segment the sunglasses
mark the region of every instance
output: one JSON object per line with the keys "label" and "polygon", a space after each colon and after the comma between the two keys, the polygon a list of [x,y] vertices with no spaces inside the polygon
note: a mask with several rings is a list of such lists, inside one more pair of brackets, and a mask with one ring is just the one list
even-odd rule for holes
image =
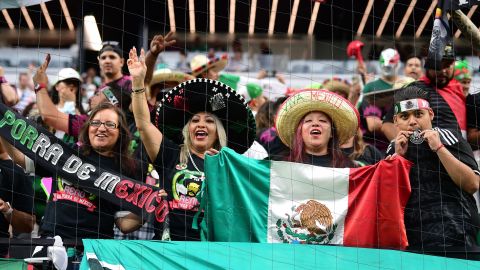
{"label": "sunglasses", "polygon": [[102,41],[102,46],[108,46],[106,45],[114,46],[118,46],[119,44],[119,42],[117,41],[104,41],[103,43]]}
{"label": "sunglasses", "polygon": [[104,125],[106,129],[115,129],[117,128],[117,124],[115,122],[111,121],[101,122],[103,121],[97,120],[93,120],[89,122],[89,125],[93,127],[99,128],[102,124]]}

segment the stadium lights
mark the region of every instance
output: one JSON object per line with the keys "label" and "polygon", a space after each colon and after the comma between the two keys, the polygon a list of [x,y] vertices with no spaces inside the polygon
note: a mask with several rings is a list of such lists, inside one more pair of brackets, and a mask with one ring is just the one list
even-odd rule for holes
{"label": "stadium lights", "polygon": [[68,10],[65,0],[60,0],[60,2],[67,24],[70,31],[74,31],[74,28],[73,23]]}
{"label": "stadium lights", "polygon": [[50,30],[54,30],[54,26],[48,11],[46,4],[43,2],[40,3],[40,4],[42,11],[43,14],[47,23],[48,27]]}
{"label": "stadium lights", "polygon": [[277,9],[278,4],[278,0],[273,0],[272,5],[272,6],[269,23],[268,34],[269,35],[273,35],[274,31],[275,22]]}
{"label": "stadium lights", "polygon": [[96,21],[95,17],[92,15],[88,15],[84,17],[84,47],[91,50],[98,51],[102,48],[102,42],[98,27]]}
{"label": "stadium lights", "polygon": [[397,30],[396,34],[396,38],[400,38],[406,24],[417,2],[417,0],[411,0],[411,2]]}
{"label": "stadium lights", "polygon": [[361,21],[359,27],[357,31],[357,35],[359,38],[362,34],[369,15],[373,6],[374,0],[369,0],[369,1],[365,9],[365,11]]}
{"label": "stadium lights", "polygon": [[174,7],[173,0],[168,0],[168,9],[169,13],[170,29],[171,32],[176,32],[176,28],[175,17]]}
{"label": "stadium lights", "polygon": [[[473,5],[469,11],[466,16],[470,19],[473,14],[477,8],[478,6],[479,5],[474,5],[474,7]],[[459,38],[461,34],[461,31],[458,29],[455,34],[455,38]]]}
{"label": "stadium lights", "polygon": [[423,30],[428,21],[429,20],[432,13],[436,6],[438,1],[437,0],[433,0],[423,19],[416,32],[415,37],[418,38],[420,37]]}
{"label": "stadium lights", "polygon": [[5,9],[3,9],[2,12],[5,19],[8,25],[11,30],[15,29],[15,27],[11,18],[9,15],[8,11]]}
{"label": "stadium lights", "polygon": [[395,0],[390,0],[388,5],[381,22],[377,30],[376,36],[379,37],[381,37],[383,31],[387,21],[394,6],[395,2]]}
{"label": "stadium lights", "polygon": [[29,29],[32,30],[34,30],[34,26],[32,21],[27,10],[25,6],[21,6],[21,11],[24,17]]}
{"label": "stadium lights", "polygon": [[195,25],[195,13],[194,0],[189,0],[189,11],[190,29],[190,33],[194,33],[196,32]]}
{"label": "stadium lights", "polygon": [[230,6],[229,23],[229,33],[232,34],[234,33],[235,29],[235,14],[236,4],[236,0],[230,0]]}
{"label": "stadium lights", "polygon": [[251,7],[250,17],[249,24],[249,28],[248,32],[249,34],[253,34],[254,33],[255,21],[256,12],[257,0],[252,0]]}
{"label": "stadium lights", "polygon": [[313,33],[316,22],[317,17],[320,5],[320,2],[316,1],[314,5],[314,7],[312,13],[308,30],[308,35],[312,35]]}
{"label": "stadium lights", "polygon": [[215,0],[209,0],[209,30],[210,34],[214,34],[215,32]]}
{"label": "stadium lights", "polygon": [[294,2],[291,15],[287,34],[292,36],[294,28],[297,14],[298,10],[299,0],[294,0]]}

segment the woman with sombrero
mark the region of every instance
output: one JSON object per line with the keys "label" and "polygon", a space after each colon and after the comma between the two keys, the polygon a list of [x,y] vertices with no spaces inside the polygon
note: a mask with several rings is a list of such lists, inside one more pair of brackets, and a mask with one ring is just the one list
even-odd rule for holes
{"label": "woman with sombrero", "polygon": [[354,136],[358,128],[358,113],[352,104],[340,96],[327,90],[304,90],[288,98],[281,106],[276,118],[276,128],[279,136],[283,143],[291,149],[290,154],[284,158],[290,161],[328,167],[355,167],[354,163],[341,151],[340,146],[345,143]]}
{"label": "woman with sombrero", "polygon": [[[202,184],[204,180],[204,158],[206,154],[216,154],[222,147],[227,146],[240,153],[245,152],[253,143],[255,135],[255,121],[252,113],[241,96],[229,87],[219,82],[206,79],[197,79],[184,82],[163,95],[155,110],[154,123],[150,122],[150,113],[148,109],[143,82],[146,69],[143,49],[138,58],[135,47],[129,53],[130,58],[127,62],[130,73],[133,78],[132,102],[135,121],[148,157],[156,167],[161,178],[160,185],[167,192],[170,208],[170,235],[172,240],[200,240],[199,231],[192,229],[193,218],[198,210],[199,204],[198,196],[202,193]],[[159,231],[154,239],[160,239]]]}
{"label": "woman with sombrero", "polygon": [[197,55],[193,57],[190,63],[191,71],[192,76],[199,78],[205,78],[213,80],[219,80],[219,72],[225,68],[228,62],[228,56],[229,55],[225,54],[220,57],[210,59],[203,55]]}

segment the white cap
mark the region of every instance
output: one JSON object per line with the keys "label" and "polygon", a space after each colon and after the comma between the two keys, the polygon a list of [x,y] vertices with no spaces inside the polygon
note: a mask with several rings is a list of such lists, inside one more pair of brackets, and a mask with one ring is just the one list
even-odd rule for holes
{"label": "white cap", "polygon": [[82,80],[80,74],[75,70],[71,68],[62,68],[58,73],[56,80],[53,81],[52,85],[56,85],[59,82],[68,79],[76,79],[82,82]]}

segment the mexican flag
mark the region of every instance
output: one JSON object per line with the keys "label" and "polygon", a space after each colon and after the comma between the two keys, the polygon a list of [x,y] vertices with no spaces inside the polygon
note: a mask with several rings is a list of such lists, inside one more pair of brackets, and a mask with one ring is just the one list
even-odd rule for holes
{"label": "mexican flag", "polygon": [[206,185],[204,191],[204,217],[201,227],[204,240],[230,242],[288,243],[315,244],[333,244],[360,247],[373,247],[404,248],[408,245],[403,218],[403,211],[410,194],[409,173],[411,163],[400,156],[370,166],[358,168],[330,168],[289,162],[248,159],[227,148],[223,148],[216,156],[207,156],[205,160]]}

